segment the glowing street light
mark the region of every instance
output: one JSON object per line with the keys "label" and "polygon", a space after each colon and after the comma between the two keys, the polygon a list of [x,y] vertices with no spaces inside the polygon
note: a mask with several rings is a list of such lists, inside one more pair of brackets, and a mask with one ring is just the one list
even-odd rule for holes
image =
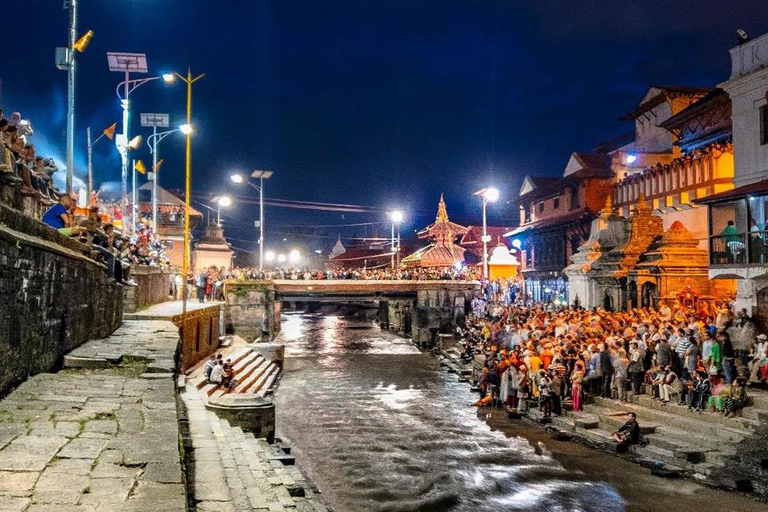
{"label": "glowing street light", "polygon": [[263,193],[264,189],[264,180],[269,178],[273,175],[273,171],[267,170],[255,170],[250,174],[250,178],[259,180],[258,186],[251,182],[246,180],[241,174],[234,174],[230,176],[231,181],[238,184],[246,183],[259,192],[259,219],[258,223],[259,231],[259,268],[263,270],[264,254],[264,197]]}
{"label": "glowing street light", "polygon": [[280,263],[284,263],[286,260],[286,256],[283,254],[279,254],[277,257],[277,261]]}
{"label": "glowing street light", "polygon": [[290,261],[290,262],[295,263],[299,261],[300,257],[300,253],[298,250],[294,249],[289,252],[289,253],[288,257]]}
{"label": "glowing street light", "polygon": [[153,134],[148,137],[147,141],[153,160],[152,172],[147,176],[152,183],[152,223],[153,233],[157,235],[158,217],[157,192],[158,174],[162,161],[158,161],[158,145],[166,136],[179,132],[184,133],[182,126],[174,129],[157,132],[157,128],[169,128],[169,114],[163,113],[141,113],[141,125],[144,127],[153,127]]}
{"label": "glowing street light", "polygon": [[218,196],[213,198],[212,202],[217,205],[217,225],[221,226],[221,219],[220,215],[221,211],[221,207],[227,207],[231,206],[232,202],[231,198],[227,196]]}
{"label": "glowing street light", "polygon": [[188,124],[183,124],[179,126],[179,130],[182,134],[187,135],[189,135],[193,133],[193,129],[192,125]]}
{"label": "glowing street light", "polygon": [[498,189],[492,187],[488,187],[477,191],[473,195],[478,195],[482,197],[482,211],[483,233],[482,237],[483,247],[483,278],[488,279],[488,254],[487,245],[490,240],[490,238],[487,233],[487,204],[490,202],[496,202],[500,196]]}
{"label": "glowing street light", "polygon": [[[400,235],[399,230],[399,226],[404,217],[403,212],[399,210],[395,210],[389,213],[389,216],[392,221],[391,238],[391,268],[396,269],[396,254],[397,256],[397,263],[399,264]],[[398,228],[397,244],[396,245],[395,230],[396,224]]]}
{"label": "glowing street light", "polygon": [[276,256],[276,255],[273,251],[269,250],[271,251],[266,251],[265,256],[265,258],[267,262],[271,262],[275,260]]}

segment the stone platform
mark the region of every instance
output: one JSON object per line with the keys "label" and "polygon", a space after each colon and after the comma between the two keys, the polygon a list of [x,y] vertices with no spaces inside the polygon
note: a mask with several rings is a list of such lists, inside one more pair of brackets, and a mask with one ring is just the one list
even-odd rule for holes
{"label": "stone platform", "polygon": [[157,511],[183,512],[186,508],[186,495],[179,452],[179,436],[173,375],[173,358],[178,342],[177,328],[168,321],[127,322],[107,339],[89,342],[70,353],[66,360],[72,366],[55,374],[40,374],[30,378],[0,402],[0,511],[40,512]]}

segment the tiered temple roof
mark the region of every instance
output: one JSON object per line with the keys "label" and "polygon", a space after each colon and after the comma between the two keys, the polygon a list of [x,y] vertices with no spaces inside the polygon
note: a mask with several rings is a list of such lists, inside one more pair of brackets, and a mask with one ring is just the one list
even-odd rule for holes
{"label": "tiered temple roof", "polygon": [[418,238],[432,240],[430,244],[403,258],[402,263],[405,267],[437,267],[446,268],[465,263],[466,257],[473,254],[456,244],[456,237],[467,234],[468,228],[450,221],[448,215],[444,197],[441,193],[435,222],[418,232]]}

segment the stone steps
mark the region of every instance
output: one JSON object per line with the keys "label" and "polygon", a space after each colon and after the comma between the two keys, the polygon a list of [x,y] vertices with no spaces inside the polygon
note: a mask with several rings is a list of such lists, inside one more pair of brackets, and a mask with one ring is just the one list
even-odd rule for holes
{"label": "stone steps", "polygon": [[213,412],[206,410],[201,396],[193,390],[184,393],[183,398],[188,407],[193,449],[192,477],[196,509],[200,512],[216,512],[223,511],[248,512],[258,510],[312,512],[328,512],[321,502],[298,468],[293,465],[293,457],[278,445],[269,445],[264,439],[259,439],[219,418]]}
{"label": "stone steps", "polygon": [[[628,412],[635,412],[641,425],[645,422],[668,425],[688,431],[717,437],[726,442],[737,442],[749,435],[751,431],[738,427],[742,423],[736,422],[727,426],[722,420],[729,420],[718,414],[706,412],[699,413],[690,411],[686,407],[669,404],[664,405],[660,402],[652,399],[643,400],[639,403],[618,404],[614,401],[596,397],[593,404],[601,407]],[[588,411],[592,404],[586,404],[584,409]],[[684,414],[679,413],[684,410]]]}

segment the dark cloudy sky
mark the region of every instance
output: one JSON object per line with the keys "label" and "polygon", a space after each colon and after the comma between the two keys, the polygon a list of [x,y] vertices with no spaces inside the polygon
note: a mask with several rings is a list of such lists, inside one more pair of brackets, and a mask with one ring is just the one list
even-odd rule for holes
{"label": "dark cloudy sky", "polygon": [[[445,192],[449,210],[457,220],[468,222],[480,212],[478,202],[470,193],[488,183],[498,186],[506,199],[515,194],[525,174],[560,174],[571,151],[583,150],[633,129],[617,118],[632,109],[650,84],[713,86],[727,78],[730,66],[728,50],[735,42],[735,29],[744,28],[754,37],[768,30],[768,2],[755,0],[529,0],[525,1],[379,0],[273,1],[245,0],[80,0],[80,28],[97,32],[92,44],[79,58],[78,121],[78,175],[85,174],[85,125],[98,130],[120,119],[114,88],[120,78],[107,70],[106,51],[147,52],[152,73],[187,69],[207,74],[195,87],[194,197],[230,190],[227,177],[233,169],[274,168],[267,195],[274,198],[370,205],[384,209],[397,205],[409,213],[409,230],[425,224],[432,216],[440,192]],[[35,124],[38,150],[64,158],[65,74],[53,67],[54,46],[65,44],[67,19],[61,0],[3,2],[0,12],[5,30],[0,49],[3,109],[21,111]],[[181,123],[184,105],[183,87],[151,83],[133,93],[133,112],[168,112]],[[303,212],[271,207],[266,212],[275,231],[287,225],[350,223],[382,220],[382,216]],[[164,142],[161,184],[172,189],[182,185],[183,145],[181,138]],[[119,180],[119,160],[113,146],[96,146],[97,182]],[[254,233],[236,220],[252,222],[256,206],[239,205],[226,221],[237,238],[252,238]]]}

